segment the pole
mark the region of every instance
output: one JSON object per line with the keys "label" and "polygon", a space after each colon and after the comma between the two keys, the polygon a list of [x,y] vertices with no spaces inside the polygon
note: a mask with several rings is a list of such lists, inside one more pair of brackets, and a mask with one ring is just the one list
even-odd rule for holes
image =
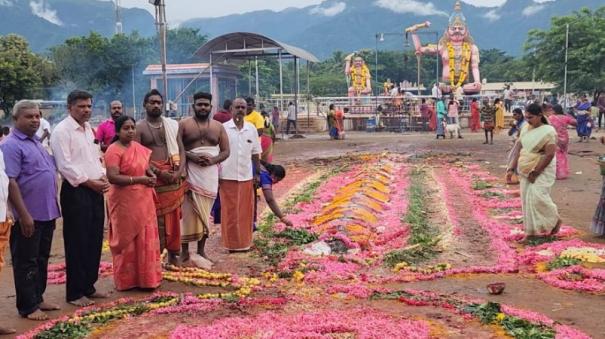
{"label": "pole", "polygon": [[280,86],[280,111],[283,112],[283,70],[281,49],[280,48],[278,56],[279,58],[279,68]]}
{"label": "pole", "polygon": [[566,24],[566,31],[565,54],[564,75],[564,92],[563,96],[564,104],[565,109],[567,109],[567,81],[568,61],[568,57],[569,37],[569,24]]}
{"label": "pole", "polygon": [[[166,26],[165,5],[164,0],[160,0],[158,13],[159,13],[160,40],[162,72],[163,92],[165,98],[168,98],[168,83],[166,66],[167,62],[166,35]],[[164,106],[164,111],[166,113],[167,101]]]}
{"label": "pole", "polygon": [[252,61],[248,60],[249,62],[249,66],[248,79],[249,79],[248,83],[249,87],[248,86],[249,90],[248,96],[251,97],[252,95],[252,83],[251,66],[251,62]]}
{"label": "pole", "polygon": [[419,54],[417,57],[417,89],[418,95],[421,95],[420,84],[420,73],[421,61],[421,57]]}
{"label": "pole", "polygon": [[135,73],[134,66],[133,64],[131,68],[132,78],[132,94],[133,112],[133,116],[136,120],[137,114],[136,106],[135,87]]}
{"label": "pole", "polygon": [[435,32],[436,40],[437,51],[436,58],[436,83],[439,88],[439,60],[440,56],[439,49],[439,33],[437,32]]}
{"label": "pole", "polygon": [[311,127],[310,126],[310,79],[310,65],[308,60],[306,61],[307,75],[307,93],[306,97],[307,107],[307,128]]}
{"label": "pole", "polygon": [[[300,87],[299,80],[299,74],[298,59],[295,55],[294,58],[294,62],[295,82],[295,86],[296,86],[294,95],[295,99],[294,101],[296,116],[295,115],[295,120],[297,123],[298,109],[298,103],[299,85]],[[295,134],[298,134],[298,125],[299,124],[295,123]]]}
{"label": "pole", "polygon": [[259,74],[258,61],[258,57],[255,57],[255,101],[257,102],[259,99]]}
{"label": "pole", "polygon": [[376,33],[375,38],[375,84],[377,96],[379,93],[379,89],[378,91],[379,86],[378,79],[378,39],[379,33]]}

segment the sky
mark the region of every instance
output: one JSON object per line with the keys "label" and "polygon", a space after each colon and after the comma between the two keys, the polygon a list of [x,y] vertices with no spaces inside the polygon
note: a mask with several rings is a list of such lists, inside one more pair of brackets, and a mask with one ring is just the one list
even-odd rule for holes
{"label": "sky", "polygon": [[[249,12],[256,10],[269,9],[277,11],[290,7],[303,7],[320,4],[323,0],[222,0],[218,1],[196,0],[165,0],[166,4],[167,18],[170,23],[178,23],[192,18],[209,17],[217,17],[232,14]],[[137,7],[144,8],[153,13],[153,7],[147,0],[120,0],[123,7]],[[464,2],[478,6],[499,6],[507,0],[463,0]],[[549,0],[534,0],[538,2],[551,1]]]}

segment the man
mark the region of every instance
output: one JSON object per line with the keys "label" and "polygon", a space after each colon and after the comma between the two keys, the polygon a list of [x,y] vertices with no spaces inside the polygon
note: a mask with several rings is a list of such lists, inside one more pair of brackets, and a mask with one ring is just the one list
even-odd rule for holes
{"label": "man", "polygon": [[265,120],[263,116],[259,112],[255,110],[255,102],[253,98],[249,97],[245,99],[247,104],[247,108],[246,112],[245,121],[250,123],[256,127],[259,138],[262,135],[265,127]]}
{"label": "man", "polygon": [[437,99],[441,97],[441,91],[437,83],[435,83],[432,89],[432,97]]}
{"label": "man", "polygon": [[490,137],[489,144],[493,144],[493,131],[495,127],[496,107],[490,104],[489,99],[485,98],[483,102],[483,106],[481,108],[480,112],[481,122],[483,123],[483,127],[485,135],[485,142],[482,144],[488,144],[488,133]]}
{"label": "man", "polygon": [[422,124],[422,129],[423,131],[427,131],[429,116],[429,110],[428,105],[425,98],[421,98],[421,104],[419,108]]}
{"label": "man", "polygon": [[295,133],[297,133],[297,124],[296,126],[297,115],[296,108],[293,102],[289,102],[288,109],[287,120],[286,133],[288,136],[290,129],[290,125],[293,125]]}
{"label": "man", "polygon": [[123,108],[121,102],[117,100],[111,102],[110,107],[110,112],[111,118],[105,121],[98,126],[96,133],[96,139],[99,143],[102,151],[105,152],[106,150],[112,142],[115,135],[115,120],[121,116]]}
{"label": "man", "polygon": [[220,183],[219,187],[221,203],[221,234],[223,246],[230,251],[248,251],[252,244],[252,229],[254,214],[254,201],[255,197],[253,177],[253,164],[256,171],[254,178],[258,182],[260,166],[259,157],[262,151],[255,126],[243,120],[248,105],[243,98],[238,98],[233,101],[232,109],[233,119],[223,125],[228,135],[230,153],[228,158],[223,162],[220,177]]}
{"label": "man", "polygon": [[228,99],[226,99],[223,104],[223,106],[221,110],[214,114],[213,119],[221,123],[221,124],[226,122],[232,119],[231,112],[230,113],[232,102],[232,101]]}
{"label": "man", "polygon": [[509,130],[508,135],[512,137],[514,142],[515,141],[519,138],[521,129],[526,122],[524,118],[524,116],[523,111],[519,108],[515,108],[513,111],[513,117],[514,121],[512,122],[511,123],[511,127]]}
{"label": "man", "polygon": [[605,91],[601,91],[603,92],[600,92],[597,99],[596,98],[597,106],[599,109],[598,123],[599,125],[598,127],[600,130],[603,116],[605,116]]}
{"label": "man", "polygon": [[511,111],[512,103],[514,98],[514,94],[509,85],[507,85],[505,89],[503,94],[504,98],[505,108],[506,112],[510,112]]}
{"label": "man", "polygon": [[35,134],[39,130],[41,117],[39,107],[36,103],[28,100],[21,100],[14,106],[12,115],[15,123],[13,131],[0,146],[7,164],[6,173],[9,179],[9,199],[15,210],[16,222],[10,239],[11,253],[15,283],[17,308],[20,315],[31,320],[45,320],[49,318],[44,311],[59,310],[58,306],[44,302],[43,297],[46,287],[48,262],[55,225],[55,221],[60,215],[57,199],[56,168],[53,160]]}
{"label": "man", "polygon": [[46,151],[50,153],[50,144],[51,126],[49,122],[43,117],[41,113],[40,114],[40,125],[37,131],[36,132],[36,136],[45,149]]}
{"label": "man", "polygon": [[193,108],[195,115],[184,119],[179,123],[182,135],[182,142],[186,150],[189,190],[183,203],[183,218],[181,234],[181,263],[185,262],[190,259],[188,243],[197,241],[197,253],[202,257],[209,260],[205,252],[205,244],[209,234],[209,217],[213,204],[218,192],[218,185],[219,175],[218,164],[224,161],[229,155],[229,140],[224,127],[220,122],[210,119],[212,95],[204,92],[199,92],[194,94]]}
{"label": "man", "polygon": [[162,116],[163,98],[159,91],[153,89],[144,96],[144,106],[146,113],[146,118],[137,123],[137,140],[146,147],[152,150],[151,159],[151,169],[157,177],[156,191],[157,195],[156,208],[160,241],[160,253],[166,248],[168,252],[168,264],[178,265],[177,257],[181,249],[180,221],[181,217],[181,206],[183,202],[186,186],[183,179],[185,172],[185,151],[182,143],[181,132],[177,121]]}
{"label": "man", "polygon": [[280,112],[278,107],[276,106],[274,106],[271,115],[272,122],[275,132],[276,130],[276,134],[279,130],[280,124]]}
{"label": "man", "polygon": [[89,121],[92,110],[92,95],[84,91],[74,90],[67,96],[68,116],[57,125],[51,137],[51,146],[59,171],[64,179],[61,187],[60,202],[63,215],[63,231],[67,277],[66,288],[66,301],[80,307],[95,304],[90,298],[106,298],[106,294],[96,290],[94,285],[97,281],[102,247],[104,219],[104,193],[110,188],[99,156],[99,147],[94,143],[95,138]]}
{"label": "man", "polygon": [[[8,193],[9,179],[5,172],[5,166],[3,154],[0,147],[0,273],[4,265],[4,260],[3,256],[8,243],[11,231],[12,222],[12,218],[10,217],[7,204],[9,192]],[[16,333],[15,329],[0,326],[0,335],[7,335]]]}

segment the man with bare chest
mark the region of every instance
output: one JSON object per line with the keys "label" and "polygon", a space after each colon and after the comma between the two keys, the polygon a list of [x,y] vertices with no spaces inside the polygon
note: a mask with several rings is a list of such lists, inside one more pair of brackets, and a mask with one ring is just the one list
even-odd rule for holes
{"label": "man with bare chest", "polygon": [[180,230],[181,208],[184,198],[186,185],[183,179],[185,172],[185,151],[181,137],[178,122],[162,116],[163,98],[159,91],[153,89],[144,96],[144,107],[146,111],[146,118],[137,123],[137,140],[146,147],[152,150],[150,165],[152,171],[157,177],[157,183],[155,189],[157,194],[156,209],[161,252],[166,248],[168,252],[168,263],[173,264],[178,264],[177,257],[180,251]]}
{"label": "man with bare chest", "polygon": [[194,115],[179,122],[183,143],[186,151],[187,163],[187,179],[189,186],[183,205],[183,221],[181,231],[181,262],[185,263],[190,258],[189,251],[189,242],[197,242],[197,254],[204,258],[198,264],[207,269],[212,265],[204,251],[206,241],[209,235],[208,223],[211,210],[218,191],[219,170],[218,165],[229,156],[229,140],[223,125],[219,122],[210,118],[212,95],[204,92],[194,93],[193,104]]}

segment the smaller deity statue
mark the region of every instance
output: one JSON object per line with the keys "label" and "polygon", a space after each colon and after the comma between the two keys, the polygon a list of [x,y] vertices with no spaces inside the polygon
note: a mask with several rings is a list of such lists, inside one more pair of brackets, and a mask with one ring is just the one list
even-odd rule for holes
{"label": "smaller deity statue", "polygon": [[[372,93],[371,80],[371,75],[369,70],[364,61],[360,56],[356,56],[353,52],[345,58],[345,74],[349,80],[348,97],[355,97],[369,95]],[[354,63],[351,65],[351,60]]]}
{"label": "smaller deity statue", "polygon": [[390,78],[387,78],[387,81],[383,83],[383,95],[386,96],[390,95],[390,92],[391,90],[394,86],[394,84],[392,83]]}

